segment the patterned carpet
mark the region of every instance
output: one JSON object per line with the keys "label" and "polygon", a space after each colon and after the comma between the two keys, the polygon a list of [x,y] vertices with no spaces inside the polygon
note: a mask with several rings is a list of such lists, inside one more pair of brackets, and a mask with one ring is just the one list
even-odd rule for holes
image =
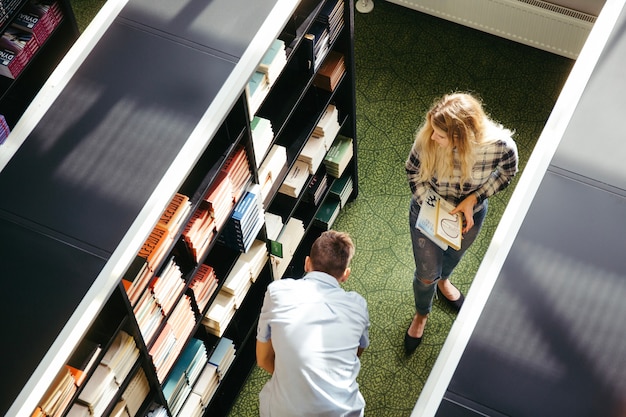
{"label": "patterned carpet", "polygon": [[[370,331],[371,345],[363,354],[359,385],[367,403],[365,415],[369,417],[396,417],[409,416],[456,316],[447,307],[436,301],[426,329],[423,343],[413,355],[406,358],[401,341],[414,311],[411,286],[413,268],[408,221],[409,190],[404,171],[404,164],[412,143],[413,135],[425,112],[437,96],[456,90],[471,91],[482,97],[491,116],[515,131],[523,168],[546,121],[572,65],[573,61],[378,0],[372,13],[355,15],[355,34],[359,187],[359,197],[345,208],[335,223],[334,229],[350,232],[358,250],[352,264],[352,275],[344,288],[358,291],[367,299],[372,326]],[[453,275],[452,280],[465,294],[468,290],[519,175],[512,186],[490,200],[490,210],[481,234]],[[270,376],[256,367],[250,375],[229,415],[233,417],[258,416],[258,393]]]}

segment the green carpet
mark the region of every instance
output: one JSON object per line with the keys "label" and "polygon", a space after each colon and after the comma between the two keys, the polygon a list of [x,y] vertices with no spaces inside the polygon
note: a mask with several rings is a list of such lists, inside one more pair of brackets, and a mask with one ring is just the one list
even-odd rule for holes
{"label": "green carpet", "polygon": [[[423,343],[411,357],[404,357],[403,336],[414,312],[412,290],[413,263],[408,222],[409,189],[403,168],[413,140],[413,135],[425,112],[439,95],[456,90],[470,91],[482,97],[491,116],[515,131],[522,169],[528,159],[571,68],[573,61],[382,1],[377,0],[372,13],[355,15],[355,36],[359,186],[359,197],[347,206],[334,224],[335,229],[350,232],[358,248],[352,266],[352,275],[344,288],[358,291],[367,299],[371,318],[371,344],[362,357],[362,369],[358,380],[366,402],[365,415],[371,417],[398,417],[410,414],[456,316],[445,306],[436,301],[428,322]],[[466,294],[511,193],[520,175],[511,186],[490,200],[490,210],[481,234],[456,270],[451,280]],[[229,415],[233,417],[258,416],[258,394],[269,375],[256,367],[249,377]]]}

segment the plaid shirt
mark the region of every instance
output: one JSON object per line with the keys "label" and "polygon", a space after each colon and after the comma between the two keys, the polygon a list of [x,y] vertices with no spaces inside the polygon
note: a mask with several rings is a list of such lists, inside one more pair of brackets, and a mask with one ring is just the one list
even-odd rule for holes
{"label": "plaid shirt", "polygon": [[454,149],[455,158],[452,178],[448,181],[439,181],[435,175],[429,181],[421,182],[417,179],[420,166],[419,154],[414,143],[405,166],[411,191],[417,202],[421,205],[429,188],[437,193],[446,200],[456,206],[470,193],[475,193],[478,200],[473,212],[477,211],[482,207],[481,203],[489,197],[506,188],[518,170],[518,156],[516,144],[511,137],[504,137],[485,144],[477,149],[478,154],[472,170],[472,177],[469,182],[461,183],[461,176],[460,163]]}

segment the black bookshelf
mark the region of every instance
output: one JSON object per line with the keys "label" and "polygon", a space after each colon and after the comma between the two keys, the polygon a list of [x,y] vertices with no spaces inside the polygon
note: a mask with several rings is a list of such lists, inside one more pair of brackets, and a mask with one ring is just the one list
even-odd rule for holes
{"label": "black bookshelf", "polygon": [[[75,17],[69,0],[57,0],[62,19],[43,43],[38,47],[34,56],[28,61],[23,70],[14,78],[0,75],[0,114],[4,115],[10,128],[13,128],[44,83],[78,37],[79,33]],[[12,24],[20,12],[27,11],[29,0],[3,0],[0,16],[0,33],[4,33]]]}
{"label": "black bookshelf", "polygon": [[[287,64],[256,113],[272,120],[274,143],[288,147],[288,168],[294,164],[303,145],[330,102],[340,110],[341,134],[353,138],[353,157],[346,168],[355,180],[351,198],[357,197],[356,135],[353,44],[353,1],[342,2],[343,29],[328,47],[345,55],[345,74],[331,93],[314,86],[315,73],[300,65],[305,43],[301,41],[326,2],[287,0],[262,0],[251,6],[246,0],[207,2],[194,0],[172,17],[171,4],[165,0],[131,0],[108,22],[102,37],[88,44],[93,49],[64,58],[77,61],[78,69],[34,125],[18,129],[22,145],[0,165],[0,190],[0,220],[8,239],[0,239],[0,262],[13,280],[2,296],[2,317],[15,342],[2,346],[2,357],[23,357],[5,373],[15,387],[2,393],[0,412],[30,417],[74,350],[95,339],[105,350],[121,330],[133,337],[140,357],[104,411],[109,414],[136,373],[144,371],[150,391],[136,415],[168,404],[150,352],[155,340],[145,340],[121,281],[172,197],[178,192],[188,196],[192,208],[188,221],[228,158],[242,145],[250,162],[251,183],[259,183],[255,161],[265,155],[254,155],[245,86],[274,39],[285,40]],[[235,344],[237,355],[205,410],[206,415],[226,415],[255,362],[254,353],[256,323],[266,287],[275,278],[268,260],[223,334]],[[190,279],[202,263],[215,265],[220,287],[240,254],[214,240],[200,260],[187,257],[179,234],[168,249],[170,255],[180,258],[186,284],[183,292],[175,297],[178,304],[189,291]],[[265,209],[303,218],[306,230],[301,251],[307,251],[309,243],[323,231],[312,225],[316,206],[302,198],[288,198],[277,192],[281,177],[265,203]],[[196,322],[185,343],[193,338],[202,340],[210,356],[220,339],[204,329],[201,312],[192,301]],[[86,385],[80,385],[64,410],[76,403]],[[225,24],[224,16],[237,16],[240,27]],[[299,254],[287,272],[299,273]],[[264,226],[255,238],[268,241]],[[37,267],[26,267],[34,255]]]}

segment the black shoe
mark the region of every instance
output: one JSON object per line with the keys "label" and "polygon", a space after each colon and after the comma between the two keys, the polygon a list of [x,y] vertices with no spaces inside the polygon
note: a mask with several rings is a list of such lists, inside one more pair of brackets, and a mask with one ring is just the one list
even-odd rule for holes
{"label": "black shoe", "polygon": [[414,352],[421,343],[422,339],[422,337],[420,337],[416,338],[411,336],[407,333],[405,333],[404,342],[405,351],[407,355],[408,355]]}
{"label": "black shoe", "polygon": [[445,297],[445,296],[441,291],[438,286],[437,286],[436,290],[439,297],[440,296],[449,307],[457,313],[458,313],[464,302],[465,297],[464,297],[463,293],[459,291],[460,295],[460,297],[456,300],[451,300]]}

